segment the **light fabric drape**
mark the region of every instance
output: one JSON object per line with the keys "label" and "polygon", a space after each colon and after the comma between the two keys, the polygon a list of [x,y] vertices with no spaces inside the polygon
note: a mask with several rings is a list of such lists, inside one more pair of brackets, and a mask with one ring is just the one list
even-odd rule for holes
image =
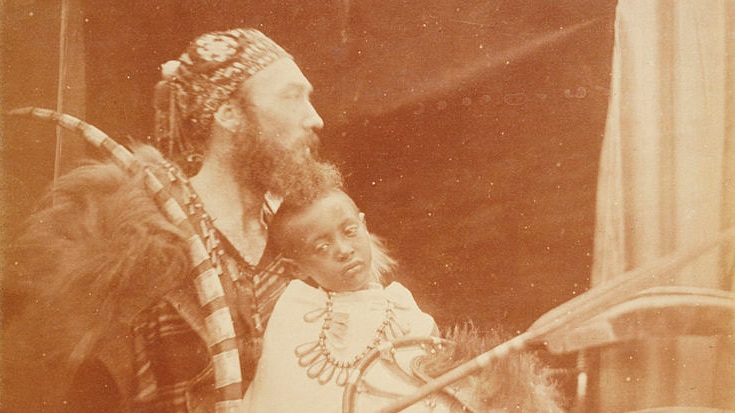
{"label": "light fabric drape", "polygon": [[[712,238],[735,223],[735,96],[735,2],[728,0],[643,1],[621,0],[617,9],[610,104],[601,158],[597,205],[597,222],[592,283],[597,285],[640,265],[675,250],[685,250]],[[593,404],[598,411],[611,412],[630,411],[657,406],[706,406],[732,409],[735,371],[731,345],[716,337],[684,337],[648,340],[601,351]],[[733,286],[733,244],[729,243],[698,258],[671,276],[677,284],[731,290]]]}

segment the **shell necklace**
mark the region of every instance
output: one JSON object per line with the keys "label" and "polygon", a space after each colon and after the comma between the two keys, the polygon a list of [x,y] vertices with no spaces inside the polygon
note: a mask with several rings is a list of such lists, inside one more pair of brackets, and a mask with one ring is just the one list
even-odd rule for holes
{"label": "shell necklace", "polygon": [[318,340],[302,344],[295,348],[295,353],[300,366],[306,368],[306,373],[309,378],[318,380],[320,384],[324,385],[331,381],[336,375],[335,383],[339,386],[345,386],[351,373],[361,360],[380,344],[383,340],[390,341],[407,334],[408,330],[399,324],[394,313],[394,303],[386,298],[385,317],[376,330],[373,340],[366,346],[364,350],[355,355],[350,359],[339,359],[333,355],[327,332],[332,328],[335,316],[333,312],[333,302],[334,292],[327,292],[326,306],[310,312],[304,315],[304,322],[315,322],[318,318],[323,317],[322,325]]}

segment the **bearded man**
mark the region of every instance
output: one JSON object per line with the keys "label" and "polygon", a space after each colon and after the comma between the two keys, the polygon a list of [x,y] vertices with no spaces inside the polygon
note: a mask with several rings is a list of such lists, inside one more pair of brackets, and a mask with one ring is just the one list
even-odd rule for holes
{"label": "bearded man", "polygon": [[[135,148],[135,157],[145,168],[131,176],[113,163],[91,163],[68,173],[57,182],[47,204],[31,217],[28,230],[15,244],[15,268],[6,285],[20,297],[17,313],[8,318],[4,344],[4,408],[8,411],[153,411],[158,412],[235,411],[259,356],[260,340],[274,303],[288,279],[281,271],[278,257],[264,256],[268,220],[283,196],[307,197],[316,186],[340,184],[341,177],[332,165],[316,160],[317,132],[324,123],[310,102],[312,87],[290,55],[268,37],[252,28],[207,33],[195,39],[178,59],[162,66],[164,78],[156,87],[156,144],[172,163],[146,144]],[[166,184],[152,195],[149,184],[152,176]],[[183,230],[182,221],[190,222],[196,237]],[[180,209],[185,216],[179,220],[171,211]]]}

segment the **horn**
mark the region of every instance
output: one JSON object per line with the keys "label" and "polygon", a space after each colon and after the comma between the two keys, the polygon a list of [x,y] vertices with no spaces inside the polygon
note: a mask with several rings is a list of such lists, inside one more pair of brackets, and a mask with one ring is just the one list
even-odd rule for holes
{"label": "horn", "polygon": [[117,164],[127,171],[134,172],[139,166],[132,153],[123,146],[116,142],[101,130],[73,116],[61,113],[48,109],[33,107],[24,107],[6,113],[11,116],[27,116],[48,121],[52,121],[64,128],[81,134],[87,142],[96,147],[106,151]]}
{"label": "horn", "polygon": [[186,186],[187,193],[195,194],[184,174],[172,164],[164,162],[169,182],[165,183],[160,180],[150,165],[144,165],[136,159],[130,151],[99,129],[73,116],[48,109],[33,107],[25,107],[7,112],[12,116],[25,116],[53,122],[66,129],[80,133],[88,143],[103,150],[121,167],[132,175],[141,170],[145,172],[145,186],[166,218],[186,233],[189,249],[189,255],[195,269],[194,282],[199,302],[205,314],[206,341],[212,355],[216,394],[215,413],[227,413],[239,411],[243,394],[240,360],[231,310],[225,301],[224,290],[219,277],[223,270],[212,241],[214,230],[213,222],[201,209],[185,208],[175,198],[170,190],[171,183],[178,181]]}

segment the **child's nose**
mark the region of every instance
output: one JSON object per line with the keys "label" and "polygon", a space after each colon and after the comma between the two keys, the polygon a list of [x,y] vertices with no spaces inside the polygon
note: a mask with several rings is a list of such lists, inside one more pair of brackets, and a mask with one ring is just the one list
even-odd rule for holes
{"label": "child's nose", "polygon": [[338,245],[337,252],[337,256],[340,261],[345,261],[351,257],[354,253],[354,249],[350,243],[346,242],[339,242]]}

